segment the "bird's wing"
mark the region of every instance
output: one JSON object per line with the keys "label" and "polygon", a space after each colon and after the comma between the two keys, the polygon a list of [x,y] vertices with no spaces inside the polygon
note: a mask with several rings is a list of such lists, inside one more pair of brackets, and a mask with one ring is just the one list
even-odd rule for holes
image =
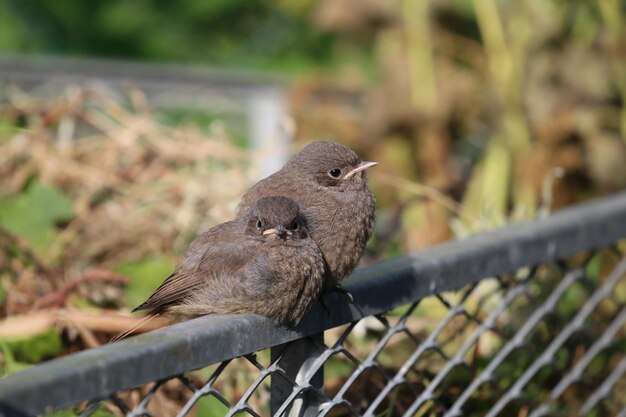
{"label": "bird's wing", "polygon": [[164,281],[146,301],[132,310],[133,312],[141,310],[152,309],[159,309],[176,302],[182,299],[192,291],[200,286],[204,280],[197,274],[187,273],[177,270]]}
{"label": "bird's wing", "polygon": [[249,254],[249,246],[254,245],[244,235],[237,235],[242,232],[234,227],[236,226],[230,222],[210,229],[192,243],[183,261],[177,268],[154,292],[146,301],[137,307],[133,311],[149,309],[160,309],[182,300],[195,290],[206,285],[217,276],[225,271],[237,272]]}

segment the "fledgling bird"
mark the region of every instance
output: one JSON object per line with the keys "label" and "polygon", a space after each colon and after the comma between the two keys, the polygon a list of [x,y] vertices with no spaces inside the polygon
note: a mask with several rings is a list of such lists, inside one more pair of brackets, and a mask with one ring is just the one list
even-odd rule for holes
{"label": "fledgling bird", "polygon": [[323,254],[327,267],[327,272],[324,279],[324,291],[331,290],[355,268],[364,250],[367,241],[371,235],[375,220],[375,198],[366,184],[365,169],[378,164],[374,162],[363,162],[351,148],[333,142],[319,141],[310,144],[290,159],[281,170],[258,182],[243,196],[238,208],[238,216],[244,216],[261,197],[282,195],[293,199],[298,205],[306,220],[312,239],[316,242]]}
{"label": "fledgling bird", "polygon": [[214,227],[203,233],[191,244],[180,265],[143,304],[137,307],[134,311],[147,309],[179,318],[188,318],[212,313],[221,314],[261,314],[283,324],[297,324],[322,291],[324,268],[322,253],[310,236],[306,220],[293,200],[278,196],[260,198],[251,206],[246,215]]}

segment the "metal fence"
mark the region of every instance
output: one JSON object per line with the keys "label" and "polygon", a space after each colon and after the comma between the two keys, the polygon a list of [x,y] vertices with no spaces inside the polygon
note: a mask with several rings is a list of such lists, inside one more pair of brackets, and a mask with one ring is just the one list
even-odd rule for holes
{"label": "metal fence", "polygon": [[6,416],[40,414],[71,405],[81,415],[178,416],[261,415],[398,416],[626,416],[626,247],[618,241],[626,236],[626,194],[619,195],[559,212],[548,218],[512,226],[358,270],[346,281],[355,303],[338,292],[326,296],[327,310],[318,304],[297,328],[276,327],[266,318],[254,316],[207,316],[39,365],[0,380],[0,408]]}

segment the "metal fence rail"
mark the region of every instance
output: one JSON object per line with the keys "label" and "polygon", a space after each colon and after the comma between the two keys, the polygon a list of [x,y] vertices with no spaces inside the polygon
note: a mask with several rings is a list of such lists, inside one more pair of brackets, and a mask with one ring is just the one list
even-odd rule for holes
{"label": "metal fence rail", "polygon": [[338,293],[326,296],[328,311],[317,304],[297,328],[276,327],[266,318],[254,316],[207,316],[45,363],[0,380],[0,412],[8,416],[39,414],[74,405],[85,415],[204,415],[246,415],[413,416],[535,416],[554,415],[625,416],[626,408],[626,256],[618,241],[626,236],[626,193],[558,212],[549,218],[523,223],[392,260],[355,272],[346,282],[355,303]]}

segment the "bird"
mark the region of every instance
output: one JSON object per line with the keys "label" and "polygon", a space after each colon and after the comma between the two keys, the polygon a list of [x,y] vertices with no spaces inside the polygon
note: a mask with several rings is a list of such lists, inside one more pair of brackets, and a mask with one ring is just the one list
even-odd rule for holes
{"label": "bird", "polygon": [[317,141],[308,145],[290,159],[280,170],[255,184],[244,194],[237,208],[237,216],[245,216],[259,199],[269,196],[283,196],[293,199],[298,205],[307,222],[311,237],[321,250],[327,267],[324,279],[324,292],[334,289],[341,280],[354,270],[372,233],[375,221],[375,198],[366,183],[365,170],[379,163],[371,161],[364,161],[351,149],[338,143],[327,141]]}
{"label": "bird", "polygon": [[325,268],[322,253],[310,236],[307,223],[294,200],[280,196],[270,196],[259,199],[251,206],[246,215],[216,226],[204,232],[191,244],[179,266],[154,292],[146,301],[132,311],[149,310],[154,314],[165,314],[180,320],[208,314],[259,314],[270,318],[281,324],[297,324],[321,293]]}

